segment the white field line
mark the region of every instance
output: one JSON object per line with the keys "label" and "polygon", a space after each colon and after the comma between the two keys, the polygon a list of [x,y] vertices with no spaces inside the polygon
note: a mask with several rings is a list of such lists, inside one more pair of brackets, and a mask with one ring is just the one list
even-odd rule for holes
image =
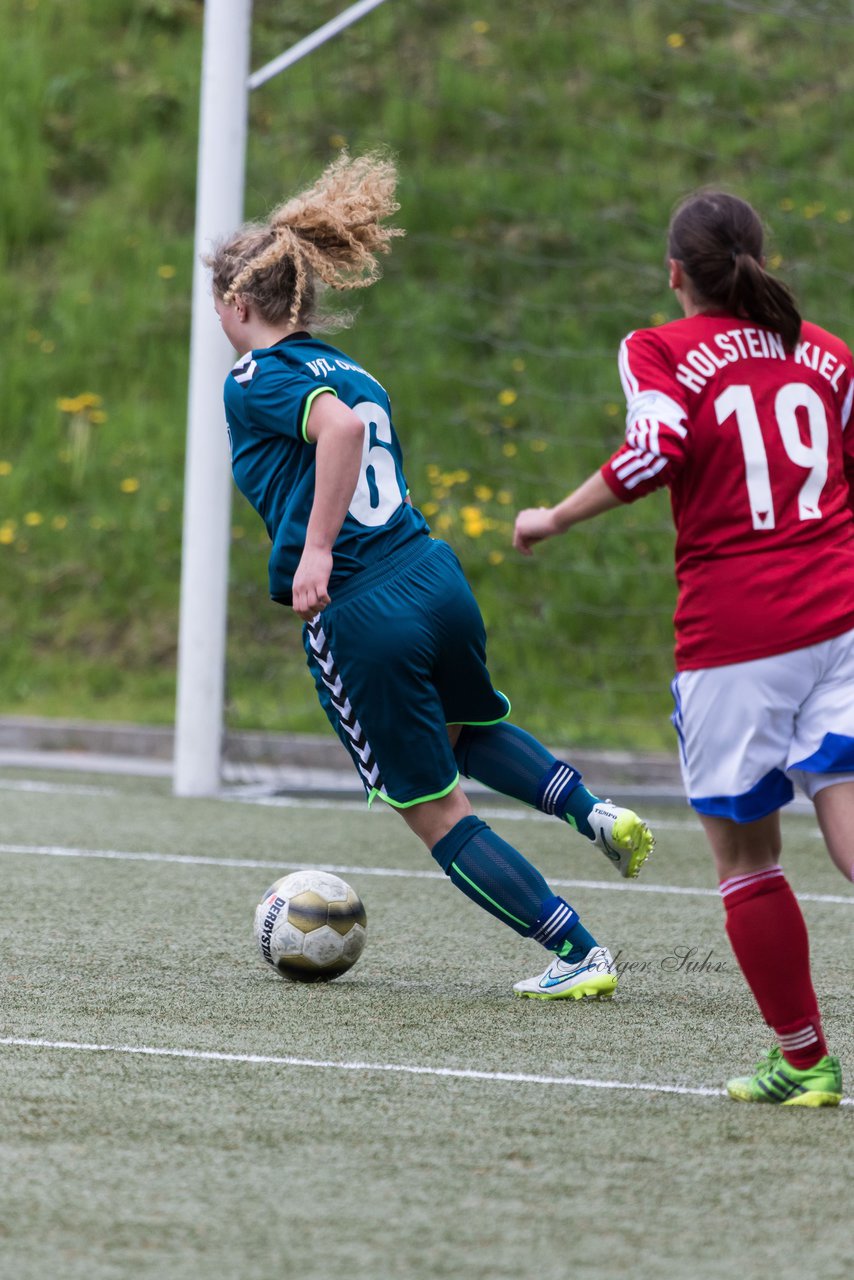
{"label": "white field line", "polygon": [[[272,873],[311,868],[328,871],[341,875],[353,875],[434,880],[446,879],[441,871],[363,866],[358,865],[263,859],[248,859],[172,854],[156,852],[132,852],[75,847],[0,843],[0,854],[141,862],[246,869],[265,869]],[[617,880],[586,880],[549,877],[549,883],[559,887],[718,898],[718,890],[710,888],[650,884]],[[801,901],[854,906],[854,895],[823,894],[804,892],[797,895]]]}
{"label": "white field line", "polygon": [[[394,812],[389,805],[380,803],[369,809],[364,799],[346,799],[313,797],[308,793],[297,795],[271,794],[269,784],[226,789],[215,798],[226,802],[248,804],[260,807],[293,808],[312,810],[330,810],[358,813],[369,816]],[[22,779],[0,778],[0,790],[54,794],[118,796],[126,793],[117,788]],[[483,791],[476,796],[477,807],[493,818],[510,821],[540,821],[555,822],[553,817],[520,804],[511,808],[502,807],[500,797],[495,793]],[[693,815],[685,818],[656,818],[654,824],[656,831],[702,831],[699,822]],[[784,816],[812,816],[813,811],[790,808],[784,811]],[[821,833],[816,826],[809,834],[816,838],[821,838]],[[658,808],[654,801],[650,801],[649,808]]]}
{"label": "white field line", "polygon": [[0,790],[28,792],[32,793],[110,796],[119,794],[116,788],[95,786],[84,784],[64,784],[28,779],[0,779]]}
{"label": "white field line", "polygon": [[[216,1062],[343,1071],[357,1071],[473,1080],[491,1083],[515,1083],[705,1097],[726,1097],[725,1090],[706,1087],[681,1086],[647,1082],[606,1080],[569,1076],[553,1076],[519,1072],[501,1072],[404,1064],[308,1059],[286,1056],[233,1053],[147,1046],[111,1045],[17,1037],[1,1037],[0,1046],[173,1058]],[[854,1105],[854,1099],[844,1098],[841,1105]]]}
{"label": "white field line", "polygon": [[648,1092],[709,1097],[725,1096],[723,1090],[718,1089],[635,1082],[610,1081],[567,1076],[552,1076],[515,1072],[498,1072],[401,1064],[306,1059],[297,1057],[231,1053],[145,1046],[107,1045],[17,1037],[1,1037],[0,1045],[82,1052],[95,1052],[288,1067],[345,1071],[358,1071],[454,1078],[503,1083],[523,1083]]}

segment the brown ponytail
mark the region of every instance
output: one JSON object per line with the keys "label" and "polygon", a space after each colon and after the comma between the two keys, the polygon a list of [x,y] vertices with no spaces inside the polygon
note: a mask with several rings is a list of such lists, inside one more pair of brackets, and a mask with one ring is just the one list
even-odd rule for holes
{"label": "brown ponytail", "polygon": [[795,299],[788,287],[765,270],[761,263],[763,252],[763,229],[759,217],[748,203],[736,197],[711,190],[690,196],[678,207],[671,220],[668,236],[668,257],[680,262],[699,303],[707,303],[735,315],[747,318],[780,334],[786,350],[793,351],[800,337],[801,316]]}

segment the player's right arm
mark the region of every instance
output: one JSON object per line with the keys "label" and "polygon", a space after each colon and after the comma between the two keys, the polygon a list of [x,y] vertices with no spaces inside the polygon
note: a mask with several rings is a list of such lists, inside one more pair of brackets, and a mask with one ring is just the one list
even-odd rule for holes
{"label": "player's right arm", "polygon": [[631,502],[655,490],[671,483],[687,458],[689,443],[688,415],[683,391],[675,379],[672,360],[659,332],[655,330],[644,330],[630,334],[620,346],[619,367],[627,404],[625,441],[603,467],[601,473],[607,485],[621,502]]}
{"label": "player's right arm", "polygon": [[361,418],[333,394],[325,393],[314,397],[306,422],[305,435],[308,442],[316,445],[315,490],[303,551],[293,579],[293,608],[306,622],[329,603],[328,585],[333,563],[332,549],[352,500],[360,472],[365,429]]}
{"label": "player's right arm", "polygon": [[620,353],[620,371],[628,405],[625,441],[604,466],[555,506],[522,510],[516,517],[512,545],[524,555],[531,555],[534,545],[567,530],[574,525],[641,497],[670,482],[687,456],[687,414],[670,368],[666,350],[654,330],[632,334],[623,342]]}
{"label": "player's right arm", "polygon": [[603,478],[601,471],[596,471],[584,483],[555,506],[526,509],[519,512],[516,518],[513,537],[513,547],[524,555],[531,556],[535,544],[567,531],[573,525],[621,505],[621,500],[612,491]]}

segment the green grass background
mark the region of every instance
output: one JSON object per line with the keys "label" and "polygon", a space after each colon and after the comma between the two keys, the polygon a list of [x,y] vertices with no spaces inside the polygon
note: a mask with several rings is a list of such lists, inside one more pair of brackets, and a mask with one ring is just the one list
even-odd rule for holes
{"label": "green grass background", "polygon": [[[818,1276],[842,1280],[854,1264],[850,1225],[852,1107],[817,1112],[742,1107],[724,1098],[303,1067],[178,1059],[1,1045],[0,1067],[0,1272],[20,1280],[51,1274],[67,1280],[241,1279],[271,1273],[316,1280],[343,1273],[357,1280],[485,1280],[537,1275],[556,1280],[584,1272],[610,1279],[668,1280]],[[596,934],[630,965],[613,1002],[570,1007],[513,998],[512,982],[542,967],[542,952],[475,908],[443,879],[378,876],[358,868],[436,869],[394,814],[344,806],[278,808],[172,798],[165,782],[2,770],[3,844],[171,854],[214,859],[214,866],[2,853],[0,1036],[581,1078],[720,1089],[727,1074],[751,1068],[769,1039],[728,950],[717,898],[645,892],[643,886],[715,887],[701,832],[688,812],[670,809],[657,815],[658,849],[640,885],[623,886],[594,850],[554,822],[494,816],[493,826],[529,854],[553,881],[583,881],[564,891]],[[328,987],[288,985],[259,961],[251,935],[252,910],[274,874],[293,862],[343,865],[368,907],[369,945],[352,971]],[[811,820],[795,816],[785,821],[786,863],[795,889],[843,896],[846,903],[804,902],[826,1031],[850,1078],[854,1053],[851,959],[843,946],[854,900],[830,865]],[[674,972],[662,962],[686,945],[722,969]],[[228,858],[270,863],[260,868],[227,866]]]}
{"label": "green grass background", "polygon": [[[402,221],[408,231],[343,344],[387,382],[406,447],[412,494],[462,556],[489,623],[492,668],[526,724],[551,740],[597,745],[670,746],[667,685],[671,673],[672,539],[664,496],[608,517],[522,564],[509,550],[511,516],[518,506],[557,499],[605,458],[620,438],[622,407],[614,354],[624,332],[674,315],[663,272],[663,230],[677,197],[701,183],[723,183],[753,199],[769,221],[771,262],[798,290],[811,317],[851,339],[854,23],[848,3],[745,5],[724,1],[618,0],[606,10],[592,0],[523,0],[497,8],[433,0],[391,1],[252,96],[245,212],[254,217],[313,176],[341,149],[388,144],[400,157]],[[170,723],[173,717],[202,5],[195,0],[0,0],[0,308],[4,349],[0,406],[0,712]],[[227,685],[229,726],[324,732],[293,620],[266,600],[265,535],[240,498],[234,506]],[[339,0],[316,0],[308,9],[255,0],[252,63],[256,68],[340,10]]]}

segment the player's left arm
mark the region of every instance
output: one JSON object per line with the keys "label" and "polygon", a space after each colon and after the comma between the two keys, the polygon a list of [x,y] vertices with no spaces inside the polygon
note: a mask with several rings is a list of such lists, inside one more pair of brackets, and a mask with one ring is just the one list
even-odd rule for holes
{"label": "player's left arm", "polygon": [[333,394],[325,393],[314,397],[304,429],[305,438],[316,445],[315,489],[303,552],[293,580],[293,609],[303,620],[309,621],[330,602],[328,586],[332,568],[332,549],[352,500],[360,471],[365,430],[361,418]]}
{"label": "player's left arm", "polygon": [[854,413],[852,409],[854,405],[854,372],[852,368],[850,352],[848,363],[849,375],[848,384],[840,408],[840,419],[843,432],[843,455],[845,475],[848,483],[848,500],[850,508],[854,511]]}

